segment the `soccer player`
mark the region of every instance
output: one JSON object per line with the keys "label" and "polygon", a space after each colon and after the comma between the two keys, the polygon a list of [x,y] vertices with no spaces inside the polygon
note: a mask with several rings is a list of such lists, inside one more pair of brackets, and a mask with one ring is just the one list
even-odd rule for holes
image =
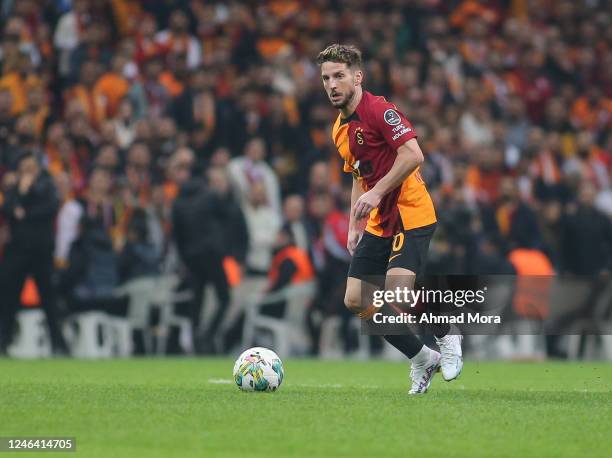
{"label": "soccer player", "polygon": [[[384,289],[413,288],[416,275],[424,269],[429,243],[436,226],[436,217],[433,203],[418,170],[424,159],[411,124],[397,108],[383,97],[374,95],[362,89],[363,76],[361,52],[353,46],[333,44],[318,54],[317,63],[321,68],[323,86],[332,105],[340,111],[332,132],[334,142],[344,162],[344,171],[354,174],[347,248],[352,256],[345,296],[345,306],[363,320],[370,320],[379,309],[370,303],[364,303],[362,291],[373,291],[376,287],[373,278],[385,278]],[[425,346],[414,334],[396,335],[384,335],[385,339],[410,359],[412,385],[409,394],[421,394],[426,392],[435,373],[441,368],[444,379],[448,381],[457,378],[462,369],[461,335],[450,335],[448,327],[435,333],[440,353]],[[360,230],[359,221],[367,217],[365,231]]]}

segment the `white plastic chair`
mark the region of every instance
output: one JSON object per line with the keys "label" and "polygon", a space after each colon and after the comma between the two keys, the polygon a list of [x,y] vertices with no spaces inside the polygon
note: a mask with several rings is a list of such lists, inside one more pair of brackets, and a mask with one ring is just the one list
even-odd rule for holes
{"label": "white plastic chair", "polygon": [[[181,280],[177,274],[164,274],[159,276],[142,277],[131,280],[115,290],[117,295],[127,295],[129,299],[128,316],[130,331],[136,329],[141,331],[144,339],[145,353],[150,354],[154,353],[165,354],[170,326],[178,326],[180,330],[179,343],[185,352],[189,354],[193,353],[193,342],[191,324],[188,318],[180,317],[174,313],[174,304],[180,301],[191,300],[193,296],[191,292],[176,292],[175,290]],[[154,328],[150,326],[149,319],[154,308],[158,308],[160,312],[160,324]]]}
{"label": "white plastic chair", "polygon": [[90,359],[110,358],[113,354],[113,344],[111,323],[107,314],[99,311],[88,311],[72,315],[67,318],[64,324],[64,331],[71,351],[71,355],[77,358]]}
{"label": "white plastic chair", "polygon": [[[243,330],[243,346],[248,347],[254,343],[256,330],[261,329],[271,332],[274,343],[274,349],[281,357],[290,355],[293,350],[304,350],[306,346],[305,318],[308,306],[313,299],[316,292],[316,283],[313,281],[289,286],[278,291],[269,294],[261,293],[252,296],[245,308],[245,322]],[[261,308],[266,305],[277,303],[286,300],[286,309],[284,318],[276,318],[261,314]]]}
{"label": "white plastic chair", "polygon": [[119,317],[109,316],[108,318],[108,322],[110,329],[112,344],[112,355],[120,357],[128,357],[132,355],[133,350],[132,327],[128,319]]}
{"label": "white plastic chair", "polygon": [[46,323],[46,317],[43,311],[39,309],[32,309],[28,310],[22,310],[17,313],[17,332],[13,341],[7,350],[9,356],[16,358],[28,359],[49,357],[51,354],[51,346]]}
{"label": "white plastic chair", "polygon": [[[340,339],[340,334],[341,318],[338,316],[332,316],[324,319],[321,325],[319,351],[321,358],[326,359],[338,359],[345,356]],[[361,329],[361,322],[359,318],[355,317],[351,317],[349,324],[349,328],[358,333],[358,346],[354,353],[350,355],[357,359],[368,359],[370,355],[370,344],[368,335],[362,334]]]}
{"label": "white plastic chair", "polygon": [[[141,331],[143,336],[144,341],[145,353],[150,354],[153,350],[153,343],[154,337],[149,324],[149,318],[157,287],[157,276],[141,277],[129,281],[115,290],[116,296],[127,296],[129,300],[127,317],[131,343],[131,332],[136,329]],[[121,331],[125,332],[125,328]]]}
{"label": "white plastic chair", "polygon": [[194,354],[192,328],[191,323],[188,318],[180,316],[175,313],[175,303],[193,300],[193,295],[191,291],[175,291],[181,279],[175,274],[167,274],[157,277],[154,290],[152,292],[152,305],[159,307],[160,311],[160,324],[156,334],[159,344],[157,347],[158,354],[165,354],[167,349],[167,343],[170,327],[175,326],[179,328],[179,344],[185,353],[190,354]]}

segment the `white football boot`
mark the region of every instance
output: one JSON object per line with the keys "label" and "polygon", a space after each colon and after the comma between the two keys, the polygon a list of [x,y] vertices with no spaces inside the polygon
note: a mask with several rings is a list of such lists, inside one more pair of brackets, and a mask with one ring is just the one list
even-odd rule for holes
{"label": "white football boot", "polygon": [[441,354],[434,350],[429,349],[429,358],[423,363],[412,362],[410,375],[412,382],[412,386],[409,392],[410,395],[417,395],[426,393],[436,372],[440,371]]}
{"label": "white football boot", "polygon": [[457,330],[457,334],[449,334],[443,337],[435,339],[439,347],[441,356],[441,370],[444,380],[449,381],[456,379],[461,373],[463,365],[462,351],[461,344],[463,336],[459,335]]}

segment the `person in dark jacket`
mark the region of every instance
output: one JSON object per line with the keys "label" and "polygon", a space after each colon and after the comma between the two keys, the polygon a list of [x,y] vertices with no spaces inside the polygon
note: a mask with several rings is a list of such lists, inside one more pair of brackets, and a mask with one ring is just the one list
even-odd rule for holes
{"label": "person in dark jacket", "polygon": [[136,208],[133,213],[128,224],[127,231],[127,241],[121,252],[119,259],[119,270],[121,282],[126,282],[134,278],[157,275],[160,271],[161,255],[150,241],[146,210],[140,208]]}
{"label": "person in dark jacket", "polygon": [[612,223],[608,217],[595,207],[596,189],[592,183],[585,181],[580,186],[577,202],[568,204],[562,223],[561,243],[562,251],[562,271],[569,274],[590,276],[599,274],[603,272],[612,270]]}
{"label": "person in dark jacket", "polygon": [[[223,260],[226,248],[223,243],[227,229],[224,225],[226,216],[222,201],[206,187],[204,180],[186,173],[179,192],[172,209],[173,236],[180,257],[193,279],[195,296],[190,315],[198,349],[207,351],[214,350],[214,342],[221,342],[216,334],[229,306],[230,298],[228,281],[223,266]],[[218,306],[210,323],[202,335],[203,337],[202,345],[198,344],[198,328],[200,321],[204,288],[209,282],[213,285],[218,301]]]}
{"label": "person in dark jacket", "polygon": [[60,279],[60,289],[65,294],[69,309],[73,312],[80,312],[88,310],[96,310],[111,311],[114,305],[121,302],[116,299],[115,290],[119,285],[119,258],[113,247],[112,240],[109,233],[105,228],[101,218],[85,215],[80,222],[80,235],[72,244],[69,255],[67,268],[63,270]]}
{"label": "person in dark jacket", "polygon": [[52,345],[55,352],[66,353],[66,347],[60,328],[54,287],[52,283],[54,242],[54,222],[59,206],[56,188],[50,175],[42,169],[36,157],[31,152],[25,152],[18,157],[16,179],[4,195],[4,202],[0,208],[8,222],[10,234],[10,240],[6,247],[3,260],[0,266],[0,317],[2,324],[0,331],[0,352],[4,351],[12,339],[15,317],[20,305],[20,294],[27,277],[32,276],[37,286],[42,306],[46,312]]}
{"label": "person in dark jacket", "polygon": [[240,265],[244,265],[248,248],[249,234],[245,218],[243,212],[232,191],[228,175],[225,169],[221,167],[212,167],[207,171],[208,185],[211,191],[218,196],[220,205],[222,205],[225,217],[223,224],[224,230],[224,239],[225,255],[233,257]]}

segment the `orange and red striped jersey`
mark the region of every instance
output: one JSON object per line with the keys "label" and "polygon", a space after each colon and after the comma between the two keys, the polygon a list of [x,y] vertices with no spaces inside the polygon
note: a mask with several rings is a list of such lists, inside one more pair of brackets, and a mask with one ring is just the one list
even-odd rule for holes
{"label": "orange and red striped jersey", "polygon": [[[364,91],[362,98],[353,114],[345,119],[340,114],[333,127],[332,136],[340,155],[344,161],[344,171],[352,173],[360,182],[364,190],[372,189],[390,170],[397,156],[397,149],[411,139],[417,136],[411,124],[401,112],[384,98]],[[390,237],[400,230],[408,230],[432,224],[437,221],[434,206],[418,168],[407,177],[401,185],[384,196],[378,207],[371,211],[365,231],[377,236]]]}

